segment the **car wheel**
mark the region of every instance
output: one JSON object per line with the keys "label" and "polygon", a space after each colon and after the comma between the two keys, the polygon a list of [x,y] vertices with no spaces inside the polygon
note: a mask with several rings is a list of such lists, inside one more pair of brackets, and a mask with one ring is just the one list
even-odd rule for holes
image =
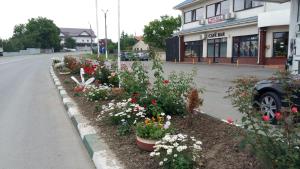
{"label": "car wheel", "polygon": [[275,113],[279,111],[280,111],[282,104],[281,106],[281,101],[279,97],[276,93],[272,92],[268,92],[264,94],[260,97],[260,109],[264,114],[269,116],[271,120],[274,120],[275,118]]}

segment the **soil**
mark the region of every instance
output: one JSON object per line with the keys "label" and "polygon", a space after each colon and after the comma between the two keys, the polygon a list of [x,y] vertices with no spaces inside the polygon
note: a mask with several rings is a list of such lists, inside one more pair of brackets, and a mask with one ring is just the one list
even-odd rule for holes
{"label": "soil", "polygon": [[[240,133],[243,133],[242,129],[232,125],[230,125],[219,120],[204,114],[198,114],[193,118],[192,125],[188,127],[186,126],[187,120],[183,117],[172,117],[172,124],[177,130],[176,132],[190,135],[203,142],[203,146],[204,164],[202,168],[211,169],[263,169],[263,168],[255,157],[248,151],[239,149],[239,145],[241,138]],[[124,136],[119,136],[117,133],[117,127],[110,124],[105,120],[97,122],[96,119],[99,113],[96,107],[99,107],[106,102],[100,102],[96,103],[87,101],[82,95],[76,95],[74,91],[75,83],[70,79],[71,75],[60,75],[56,73],[67,92],[74,100],[78,105],[82,112],[91,122],[98,129],[100,137],[104,139],[111,149],[116,155],[118,159],[122,162],[127,169],[159,169],[158,162],[153,159],[149,156],[149,152],[141,151],[136,145],[134,133]]]}

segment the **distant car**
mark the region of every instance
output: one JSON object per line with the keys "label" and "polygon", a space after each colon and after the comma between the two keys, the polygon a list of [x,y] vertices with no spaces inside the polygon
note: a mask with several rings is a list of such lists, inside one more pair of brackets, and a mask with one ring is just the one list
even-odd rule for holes
{"label": "distant car", "polygon": [[3,48],[0,48],[0,56],[3,56]]}
{"label": "distant car", "polygon": [[74,49],[68,48],[63,48],[63,51],[66,52],[76,52],[78,50]]}
{"label": "distant car", "polygon": [[[287,107],[289,106],[287,102],[285,100],[286,94],[283,88],[283,84],[282,81],[276,80],[262,80],[255,85],[254,90],[254,100],[255,106],[268,115],[272,119],[274,119],[275,115],[275,113],[280,111],[282,107]],[[292,84],[292,79],[285,79],[288,85],[292,85],[290,86],[296,91],[292,94],[293,96],[291,99],[292,103],[299,108],[300,104],[300,84]],[[299,79],[299,76],[293,76],[293,80],[294,79]]]}
{"label": "distant car", "polygon": [[141,53],[137,53],[137,56],[139,60],[144,61],[148,61],[149,59],[149,54],[144,52],[139,52]]}

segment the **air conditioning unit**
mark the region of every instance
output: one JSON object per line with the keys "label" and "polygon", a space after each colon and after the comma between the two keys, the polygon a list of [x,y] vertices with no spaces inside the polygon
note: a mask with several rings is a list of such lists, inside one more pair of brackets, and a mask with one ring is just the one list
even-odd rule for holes
{"label": "air conditioning unit", "polygon": [[200,40],[202,40],[206,39],[206,34],[200,34]]}
{"label": "air conditioning unit", "polygon": [[224,18],[225,16],[225,18],[223,19],[228,20],[236,18],[236,14],[232,12],[231,13],[225,14]]}
{"label": "air conditioning unit", "polygon": [[199,21],[199,25],[205,25],[206,24],[206,20],[204,19],[202,19]]}

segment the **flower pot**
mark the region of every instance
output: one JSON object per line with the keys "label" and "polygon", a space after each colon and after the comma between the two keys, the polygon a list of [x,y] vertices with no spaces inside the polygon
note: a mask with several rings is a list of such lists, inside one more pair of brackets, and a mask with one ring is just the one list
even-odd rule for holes
{"label": "flower pot", "polygon": [[155,143],[159,140],[154,140],[139,138],[141,137],[136,136],[136,142],[138,147],[142,150],[148,151],[150,152],[154,151],[154,149]]}

